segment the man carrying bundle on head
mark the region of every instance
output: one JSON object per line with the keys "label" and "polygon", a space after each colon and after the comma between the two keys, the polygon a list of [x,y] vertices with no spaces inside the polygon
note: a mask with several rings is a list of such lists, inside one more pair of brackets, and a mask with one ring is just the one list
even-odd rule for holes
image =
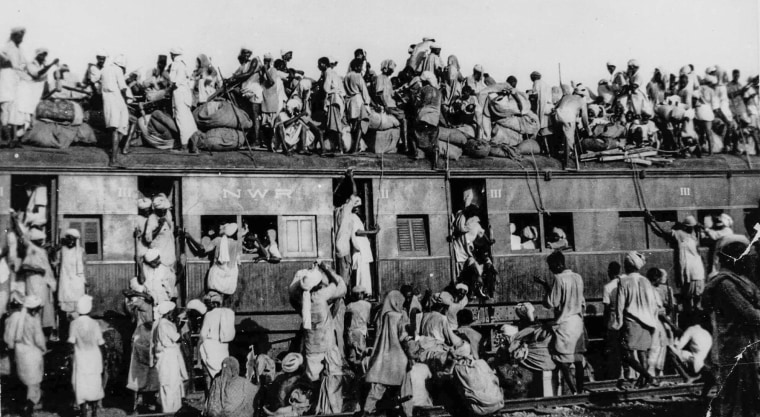
{"label": "man carrying bundle on head", "polygon": [[342,413],[343,399],[342,395],[343,363],[343,353],[340,348],[335,330],[337,320],[332,310],[334,305],[341,302],[347,291],[343,278],[325,264],[320,262],[310,269],[298,270],[288,289],[291,305],[300,312],[303,321],[305,374],[312,382],[318,381],[323,371],[325,376],[322,381],[317,409],[317,413]]}

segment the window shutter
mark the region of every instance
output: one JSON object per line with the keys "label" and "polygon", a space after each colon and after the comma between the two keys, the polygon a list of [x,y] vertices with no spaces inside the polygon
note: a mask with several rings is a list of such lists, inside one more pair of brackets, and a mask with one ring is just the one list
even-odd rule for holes
{"label": "window shutter", "polygon": [[412,229],[410,219],[404,218],[397,218],[397,224],[398,246],[399,244],[398,250],[401,252],[410,252],[414,250],[414,247],[412,241]]}
{"label": "window shutter", "polygon": [[412,236],[413,250],[417,252],[428,252],[427,238],[426,233],[424,221],[422,218],[411,218],[412,232]]}

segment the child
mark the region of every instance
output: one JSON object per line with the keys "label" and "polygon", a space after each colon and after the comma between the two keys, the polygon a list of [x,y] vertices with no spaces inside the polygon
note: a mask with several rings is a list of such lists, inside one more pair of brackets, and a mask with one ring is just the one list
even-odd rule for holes
{"label": "child", "polygon": [[666,347],[672,343],[673,337],[672,329],[673,325],[669,317],[673,310],[674,302],[673,290],[667,284],[667,273],[664,269],[650,268],[647,273],[647,277],[655,289],[657,296],[657,301],[658,309],[657,314],[658,318],[654,332],[652,336],[652,346],[648,353],[648,370],[651,375],[656,376],[661,376],[664,366],[665,359],[667,351]]}

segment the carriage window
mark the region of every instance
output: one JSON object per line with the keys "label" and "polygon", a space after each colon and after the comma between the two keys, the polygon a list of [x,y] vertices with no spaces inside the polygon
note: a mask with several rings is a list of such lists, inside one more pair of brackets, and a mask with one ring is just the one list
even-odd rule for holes
{"label": "carriage window", "polygon": [[201,239],[204,241],[208,241],[212,240],[220,235],[220,230],[223,225],[229,223],[237,223],[237,216],[233,215],[201,215]]}
{"label": "carriage window", "polygon": [[[668,228],[672,227],[678,219],[677,212],[673,210],[666,211],[652,211],[652,214],[656,220],[662,225]],[[648,231],[649,249],[669,249],[670,247],[668,241],[654,233],[651,228]]]}
{"label": "carriage window", "polygon": [[639,250],[647,248],[647,226],[645,220],[644,214],[640,212],[620,212],[618,217],[617,236],[618,249],[623,250]]}
{"label": "carriage window", "polygon": [[547,249],[562,250],[574,250],[575,240],[574,239],[573,213],[562,213],[554,212],[544,214],[543,223],[544,221],[544,229],[543,234],[546,244]]}
{"label": "carriage window", "polygon": [[49,241],[53,239],[52,230],[55,226],[55,201],[57,196],[56,189],[57,178],[52,176],[14,175],[11,178],[10,203],[10,208],[14,210],[19,216],[19,221],[27,225],[32,225],[46,232]]}
{"label": "carriage window", "polygon": [[64,216],[62,227],[63,232],[67,229],[75,229],[79,231],[81,237],[79,242],[84,251],[86,260],[102,260],[102,227],[101,229],[102,220],[102,216],[91,216]]}
{"label": "carriage window", "polygon": [[278,221],[277,216],[255,215],[242,216],[242,227],[247,227],[248,231],[248,235],[243,239],[243,251],[248,254],[257,253],[257,246],[260,245],[267,249],[273,242],[278,247],[279,236],[278,229]]}
{"label": "carriage window", "polygon": [[[721,209],[703,209],[697,211],[697,221],[701,224],[706,228],[712,227],[715,222],[716,218],[722,214],[725,211]],[[709,239],[705,235],[700,241],[700,247],[710,247],[714,242]]]}
{"label": "carriage window", "polygon": [[[541,235],[539,232],[539,215],[536,213],[510,213],[509,218],[510,224],[511,252],[539,250],[541,247]],[[512,231],[512,225],[514,225],[514,231]]]}
{"label": "carriage window", "polygon": [[397,233],[399,254],[406,255],[429,256],[428,225],[428,216],[397,216]]}
{"label": "carriage window", "polygon": [[280,246],[283,256],[296,257],[317,257],[316,227],[316,216],[282,216],[282,221],[284,233],[282,237]]}

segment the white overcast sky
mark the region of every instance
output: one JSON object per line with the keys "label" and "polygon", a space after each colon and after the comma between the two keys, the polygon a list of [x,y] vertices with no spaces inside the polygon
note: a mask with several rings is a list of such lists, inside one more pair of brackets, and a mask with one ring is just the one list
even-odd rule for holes
{"label": "white overcast sky", "polygon": [[488,0],[477,1],[425,0],[266,0],[139,0],[117,1],[89,0],[0,0],[0,36],[13,26],[22,25],[29,29],[23,46],[30,59],[35,47],[49,47],[51,59],[57,57],[80,74],[99,47],[114,55],[120,53],[127,55],[128,70],[149,68],[158,53],[165,53],[174,45],[182,46],[191,58],[202,52],[210,55],[226,77],[235,69],[237,52],[242,44],[250,45],[256,55],[290,48],[295,52],[291,67],[303,69],[310,76],[317,77],[316,60],[329,54],[339,59],[342,73],[356,48],[367,49],[370,62],[377,68],[382,59],[391,58],[400,64],[406,60],[408,45],[430,35],[440,43],[444,60],[450,53],[458,56],[466,75],[477,62],[498,81],[504,81],[508,75],[517,75],[521,88],[529,88],[528,73],[538,69],[550,83],[557,84],[557,64],[561,62],[563,80],[593,84],[606,74],[605,62],[612,59],[621,69],[629,58],[638,59],[647,78],[654,67],[662,66],[671,72],[690,62],[700,71],[716,63],[728,69],[741,68],[745,76],[758,74],[760,49],[758,0],[648,0],[628,1],[606,0]]}

